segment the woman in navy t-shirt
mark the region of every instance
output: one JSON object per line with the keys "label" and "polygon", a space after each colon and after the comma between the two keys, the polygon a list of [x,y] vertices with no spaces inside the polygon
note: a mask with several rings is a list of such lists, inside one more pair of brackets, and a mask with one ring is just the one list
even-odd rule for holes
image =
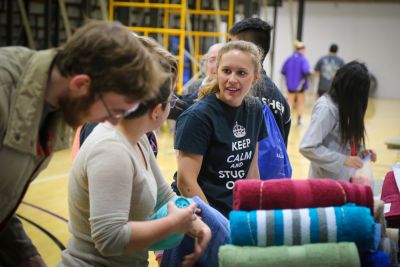
{"label": "woman in navy t-shirt", "polygon": [[217,79],[214,83],[207,87],[203,87],[199,93],[199,101],[186,110],[177,120],[175,143],[175,148],[178,152],[177,157],[178,168],[177,177],[177,186],[181,194],[188,197],[197,195],[227,217],[232,207],[232,191],[235,180],[250,178],[259,179],[259,175],[257,159],[258,149],[257,142],[267,135],[261,104],[256,98],[247,96],[253,86],[260,77],[261,65],[260,61],[261,55],[260,51],[254,44],[244,41],[233,41],[224,45],[218,54]]}

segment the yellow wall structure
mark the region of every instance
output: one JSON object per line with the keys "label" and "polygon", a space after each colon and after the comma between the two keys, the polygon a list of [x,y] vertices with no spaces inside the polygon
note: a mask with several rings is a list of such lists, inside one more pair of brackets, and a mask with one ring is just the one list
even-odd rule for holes
{"label": "yellow wall structure", "polygon": [[[184,65],[185,43],[186,37],[194,38],[194,55],[192,55],[194,59],[198,60],[201,56],[199,49],[200,38],[205,37],[215,37],[226,36],[229,34],[225,33],[206,31],[187,31],[186,16],[195,15],[204,15],[227,16],[228,20],[227,26],[228,30],[233,24],[234,0],[229,0],[229,10],[211,10],[201,9],[201,4],[200,0],[195,0],[196,2],[195,9],[187,9],[187,0],[181,0],[181,4],[174,4],[170,3],[170,0],[165,0],[164,3],[152,3],[147,0],[144,2],[135,2],[119,1],[109,0],[109,20],[112,21],[114,20],[115,7],[143,8],[164,9],[164,13],[163,28],[133,27],[128,26],[127,28],[133,31],[143,33],[146,37],[150,33],[158,33],[163,34],[163,44],[167,49],[169,36],[179,36],[179,52],[177,56],[179,61],[178,78],[179,76],[178,87],[178,93],[182,93]],[[180,15],[180,29],[170,29],[169,14],[176,14]],[[197,65],[193,63],[193,73],[197,73],[198,69]]]}

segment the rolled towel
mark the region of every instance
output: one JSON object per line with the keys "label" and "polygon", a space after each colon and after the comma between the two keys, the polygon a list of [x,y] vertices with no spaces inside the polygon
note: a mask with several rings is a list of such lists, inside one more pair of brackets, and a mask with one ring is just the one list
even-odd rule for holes
{"label": "rolled towel", "polygon": [[[193,267],[206,267],[210,266],[214,267],[218,267],[218,250],[220,246],[228,243],[230,234],[229,225],[229,221],[220,212],[203,202],[199,197],[195,196],[191,200],[196,203],[201,210],[199,215],[205,224],[206,223],[210,228],[212,233],[212,237],[207,248],[196,262]],[[180,267],[182,264],[183,258],[194,251],[194,239],[187,235],[186,234],[178,247],[164,251],[162,260],[161,267]]]}
{"label": "rolled towel", "polygon": [[360,251],[369,251],[374,249],[374,244],[375,224],[368,208],[351,205],[351,206],[286,210],[281,210],[235,211],[231,211],[230,216],[230,224],[231,234],[230,243],[234,245],[245,246],[269,246],[292,245],[300,245],[310,243],[355,242]]}
{"label": "rolled towel", "polygon": [[363,185],[352,184],[343,180],[321,179],[291,180],[293,179],[280,179],[263,181],[251,179],[242,179],[235,182],[233,201],[233,210],[259,210],[282,209],[289,209],[306,208],[321,207],[340,206],[347,203],[354,203],[359,206],[369,207],[372,213],[373,205],[373,195],[370,187]]}
{"label": "rolled towel", "polygon": [[357,249],[354,243],[327,243],[325,244],[309,244],[301,246],[286,246],[261,248],[259,247],[244,247],[228,245],[221,246],[219,250],[219,267],[230,267],[234,266],[239,267],[289,267],[322,267],[360,267],[360,262]]}

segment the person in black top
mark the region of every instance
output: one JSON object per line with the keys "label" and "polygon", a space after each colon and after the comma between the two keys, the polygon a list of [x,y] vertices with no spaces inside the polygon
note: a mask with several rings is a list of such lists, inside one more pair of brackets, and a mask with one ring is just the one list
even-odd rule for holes
{"label": "person in black top", "polygon": [[179,117],[179,115],[191,105],[194,103],[197,97],[199,89],[203,86],[208,84],[212,82],[216,75],[216,62],[219,49],[224,45],[221,43],[216,43],[209,47],[208,51],[205,57],[206,61],[206,77],[203,79],[195,81],[189,86],[185,94],[176,96],[180,99],[177,102],[175,107],[171,108],[171,112],[169,114],[168,119],[175,120]]}
{"label": "person in black top", "polygon": [[236,180],[250,178],[259,179],[258,162],[258,142],[267,136],[267,132],[261,103],[257,98],[248,96],[252,86],[260,79],[261,59],[261,53],[257,46],[249,42],[243,41],[233,41],[226,44],[220,49],[217,66],[217,78],[212,85],[202,87],[199,92],[199,100],[180,115],[177,121],[175,141],[174,145],[177,152],[177,186],[181,195],[188,197],[197,195],[227,217],[232,208],[232,190]]}
{"label": "person in black top", "polygon": [[187,89],[186,94],[190,94],[188,95],[195,94],[197,97],[197,94],[201,86],[207,85],[208,83],[212,82],[213,79],[215,79],[216,73],[216,63],[219,49],[224,45],[221,43],[217,43],[210,46],[204,58],[205,58],[205,72],[206,76],[202,79],[194,81]]}
{"label": "person in black top", "polygon": [[[259,98],[263,104],[268,104],[273,114],[287,148],[287,143],[291,125],[291,115],[290,108],[285,98],[275,84],[267,75],[263,68],[261,71],[261,79],[253,87],[253,95]],[[251,42],[257,45],[263,52],[261,62],[263,62],[269,51],[270,45],[271,26],[264,21],[258,18],[247,18],[235,23],[230,30],[231,40],[243,40]],[[194,100],[197,96],[197,94],[189,94],[180,99],[170,113],[169,119],[177,119],[181,113],[194,103]]]}
{"label": "person in black top", "polygon": [[[263,104],[268,104],[273,114],[284,140],[286,147],[287,145],[291,122],[291,115],[290,108],[286,100],[278,88],[274,83],[267,75],[264,69],[262,69],[262,77],[259,81],[253,88],[253,95],[259,98]],[[234,24],[230,30],[231,40],[243,40],[251,42],[255,44],[262,49],[263,53],[261,62],[263,62],[269,51],[270,47],[271,26],[264,21],[258,18],[246,18]]]}

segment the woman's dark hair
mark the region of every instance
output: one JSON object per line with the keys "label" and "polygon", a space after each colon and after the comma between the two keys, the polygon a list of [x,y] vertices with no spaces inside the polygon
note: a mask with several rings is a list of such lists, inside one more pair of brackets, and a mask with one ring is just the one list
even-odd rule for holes
{"label": "woman's dark hair", "polygon": [[163,85],[159,88],[159,92],[157,96],[157,97],[154,98],[145,102],[141,103],[137,109],[128,115],[123,118],[126,119],[132,119],[137,118],[141,116],[154,107],[159,104],[162,104],[162,107],[164,111],[167,103],[172,92],[171,87],[172,89],[172,76],[171,78],[166,80]]}
{"label": "woman's dark hair", "polygon": [[235,23],[232,27],[229,32],[231,36],[237,36],[241,40],[249,41],[255,44],[262,49],[262,62],[263,62],[270,49],[271,32],[272,28],[268,23],[259,18],[246,18],[242,20]]}
{"label": "woman's dark hair", "polygon": [[348,143],[355,146],[359,149],[360,145],[365,145],[365,131],[364,118],[367,108],[370,83],[369,74],[367,67],[364,64],[357,61],[352,61],[341,67],[337,72],[333,80],[332,85],[328,93],[336,104],[337,104],[339,112],[339,123],[341,142],[342,146]]}
{"label": "woman's dark hair", "polygon": [[151,38],[143,36],[137,36],[141,43],[158,59],[159,63],[163,70],[167,73],[169,78],[165,80],[163,84],[159,87],[159,91],[157,96],[147,101],[141,103],[137,110],[136,110],[123,118],[127,119],[131,119],[138,118],[157,105],[161,103],[163,110],[165,110],[169,97],[173,90],[172,85],[173,87],[176,83],[178,73],[178,62],[175,56],[174,56],[158,43],[158,42]]}

